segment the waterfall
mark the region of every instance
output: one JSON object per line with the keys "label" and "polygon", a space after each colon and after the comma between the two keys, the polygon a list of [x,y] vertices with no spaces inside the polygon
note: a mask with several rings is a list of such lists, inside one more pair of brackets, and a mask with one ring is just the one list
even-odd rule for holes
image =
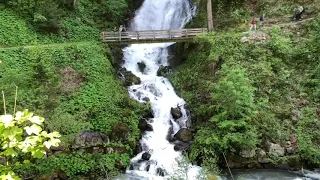
{"label": "waterfall", "polygon": [[[123,67],[130,71],[140,78],[142,83],[138,85],[133,85],[128,88],[128,92],[132,98],[144,104],[146,97],[150,102],[154,116],[154,118],[148,120],[154,131],[149,131],[144,133],[140,141],[142,152],[136,155],[131,161],[130,167],[127,171],[124,179],[169,179],[176,176],[180,179],[199,179],[200,167],[194,166],[186,162],[181,152],[174,150],[174,145],[167,140],[168,132],[170,137],[178,132],[181,128],[186,128],[186,123],[188,117],[184,108],[185,102],[183,99],[177,96],[172,85],[165,77],[157,76],[157,71],[161,65],[168,66],[168,52],[167,47],[174,43],[159,43],[155,44],[137,44],[131,45],[123,49],[124,57],[124,62]],[[141,8],[137,11],[135,16],[132,20],[129,29],[131,31],[180,29],[191,19],[194,13],[194,9],[188,0],[145,0]],[[175,108],[179,106],[183,115],[178,122],[174,120],[171,114],[171,107]],[[147,161],[141,159],[143,153],[150,152],[151,156]],[[137,63],[145,63],[146,67],[144,71],[140,72]]]}

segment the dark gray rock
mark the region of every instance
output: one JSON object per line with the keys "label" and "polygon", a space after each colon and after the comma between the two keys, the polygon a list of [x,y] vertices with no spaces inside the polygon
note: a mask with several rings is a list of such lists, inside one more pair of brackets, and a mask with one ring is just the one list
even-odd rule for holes
{"label": "dark gray rock", "polygon": [[158,175],[161,176],[165,176],[165,171],[161,168],[157,168],[157,170],[156,170]]}
{"label": "dark gray rock", "polygon": [[177,142],[176,144],[175,142],[174,150],[177,151],[186,151],[190,149],[191,145],[190,143],[182,142]]}
{"label": "dark gray rock", "polygon": [[176,120],[180,118],[181,116],[182,118],[182,113],[180,108],[178,107],[175,108],[171,107],[171,113],[174,119],[176,119]]}
{"label": "dark gray rock", "polygon": [[165,66],[161,65],[158,70],[157,72],[157,76],[164,76],[164,77],[171,73],[172,72],[172,68],[169,66]]}
{"label": "dark gray rock", "polygon": [[190,130],[186,128],[183,128],[179,130],[174,136],[175,137],[180,141],[185,142],[189,142],[193,139],[193,135],[191,131]]}
{"label": "dark gray rock", "polygon": [[102,134],[98,132],[96,132],[86,131],[88,132],[84,132],[79,135],[75,137],[71,148],[82,149],[93,147],[101,146],[105,143],[107,143],[109,142],[109,138],[107,136]]}
{"label": "dark gray rock", "polygon": [[148,124],[146,119],[144,118],[140,118],[139,122],[138,127],[139,128],[141,132],[148,131],[153,131],[153,129],[152,125]]}
{"label": "dark gray rock", "polygon": [[118,76],[122,81],[125,86],[132,86],[130,85],[140,84],[141,82],[140,78],[136,76],[130,71],[129,72],[126,68],[122,68],[118,70],[117,74]]}
{"label": "dark gray rock", "polygon": [[139,69],[141,73],[144,73],[146,66],[146,64],[142,61],[143,62],[138,62],[137,64]]}
{"label": "dark gray rock", "polygon": [[143,97],[142,100],[146,102],[150,102],[150,99],[147,97]]}
{"label": "dark gray rock", "polygon": [[141,157],[143,160],[147,161],[151,158],[151,154],[147,152],[144,152]]}

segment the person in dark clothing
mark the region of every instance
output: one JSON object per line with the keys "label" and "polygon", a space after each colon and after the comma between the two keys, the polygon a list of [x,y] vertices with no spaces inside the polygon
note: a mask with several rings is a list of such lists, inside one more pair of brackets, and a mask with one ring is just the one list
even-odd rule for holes
{"label": "person in dark clothing", "polygon": [[260,24],[259,22],[260,26],[262,26],[263,25],[265,17],[265,14],[262,14],[259,19]]}
{"label": "person in dark clothing", "polygon": [[293,21],[297,21],[301,19],[301,17],[305,10],[302,6],[297,7],[299,8],[295,8],[295,13],[292,19]]}
{"label": "person in dark clothing", "polygon": [[301,12],[296,15],[295,20],[298,21],[302,18],[302,14],[306,11],[305,10],[304,8]]}

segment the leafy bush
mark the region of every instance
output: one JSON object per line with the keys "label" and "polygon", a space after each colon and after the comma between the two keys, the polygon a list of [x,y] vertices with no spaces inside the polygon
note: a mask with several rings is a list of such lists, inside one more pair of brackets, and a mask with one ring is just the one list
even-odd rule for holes
{"label": "leafy bush", "polygon": [[[66,173],[68,177],[75,177],[78,175],[82,175],[91,172],[99,171],[102,172],[108,172],[109,175],[112,176],[119,174],[117,165],[126,166],[129,164],[130,160],[129,156],[126,154],[117,154],[119,153],[108,154],[101,155],[101,154],[77,153],[75,152],[70,154],[60,154],[56,156],[52,156],[48,158],[38,162],[37,170],[42,174],[50,174],[58,169],[59,169]],[[99,175],[104,175],[103,173]]]}
{"label": "leafy bush", "polygon": [[301,120],[298,123],[298,133],[299,149],[299,153],[303,160],[305,160],[310,165],[314,164],[315,165],[320,164],[320,153],[319,149],[320,145],[320,134],[319,130],[320,126],[320,122],[318,118],[317,120],[316,113],[317,109],[315,108],[305,108],[303,111]]}
{"label": "leafy bush", "polygon": [[1,24],[0,29],[0,47],[3,46],[23,45],[30,44],[35,44],[37,41],[37,36],[28,28],[28,24],[23,20],[20,19],[17,15],[12,12],[5,10],[1,10],[0,13],[0,20]]}
{"label": "leafy bush", "polygon": [[57,132],[48,133],[42,129],[44,118],[37,116],[33,116],[33,113],[28,112],[28,109],[22,112],[18,111],[14,116],[6,114],[0,116],[0,144],[2,145],[1,150],[0,157],[5,157],[5,165],[0,164],[0,179],[20,179],[14,173],[11,168],[12,165],[19,165],[21,160],[20,160],[19,156],[23,156],[23,163],[28,163],[30,158],[42,158],[46,154],[45,150],[50,148],[52,146],[58,146],[60,142],[59,138],[60,134]]}

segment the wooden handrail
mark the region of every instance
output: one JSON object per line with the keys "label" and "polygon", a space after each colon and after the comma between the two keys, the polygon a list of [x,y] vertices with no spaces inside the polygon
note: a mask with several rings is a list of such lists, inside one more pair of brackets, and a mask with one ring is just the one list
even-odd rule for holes
{"label": "wooden handrail", "polygon": [[207,32],[207,28],[192,28],[190,29],[186,29],[166,30],[153,30],[147,31],[117,32],[102,32],[101,34],[101,38],[103,42],[121,42],[126,41],[124,42],[137,41],[155,41],[159,40],[163,41],[168,40],[177,40],[190,39],[201,33]]}

